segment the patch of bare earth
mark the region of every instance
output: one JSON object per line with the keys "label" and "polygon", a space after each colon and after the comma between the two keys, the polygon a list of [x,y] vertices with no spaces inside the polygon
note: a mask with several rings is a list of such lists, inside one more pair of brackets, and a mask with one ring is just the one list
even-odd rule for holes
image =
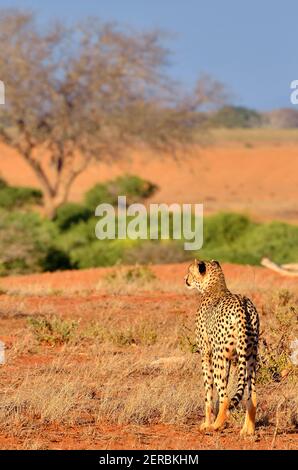
{"label": "patch of bare earth", "polygon": [[[220,211],[233,211],[244,212],[262,220],[279,219],[298,222],[297,199],[298,173],[298,151],[297,142],[270,139],[261,145],[248,135],[246,141],[233,143],[233,132],[230,139],[215,145],[209,145],[203,148],[190,148],[185,150],[182,160],[176,161],[167,156],[150,153],[144,150],[132,152],[124,163],[110,164],[95,163],[77,178],[71,189],[70,200],[80,201],[87,190],[98,182],[112,179],[124,173],[135,174],[147,179],[158,185],[159,190],[149,202],[168,203],[203,203],[205,213],[214,213]],[[14,150],[0,144],[1,159],[0,166],[0,173],[10,184],[39,186],[37,179],[29,167]]]}
{"label": "patch of bare earth", "polygon": [[199,423],[203,419],[204,397],[199,355],[194,352],[194,323],[197,300],[196,295],[185,291],[182,283],[187,264],[152,266],[135,277],[127,276],[124,268],[113,268],[11,277],[0,279],[0,338],[6,345],[6,361],[0,368],[0,449],[269,449],[273,448],[293,449],[298,447],[297,372],[287,359],[287,344],[297,331],[297,282],[259,268],[247,266],[223,265],[230,290],[250,295],[260,311],[263,349],[258,386],[259,403],[257,433],[253,439],[240,438],[239,433],[244,414],[243,406],[232,415],[228,426],[220,433],[204,434],[199,433]]}

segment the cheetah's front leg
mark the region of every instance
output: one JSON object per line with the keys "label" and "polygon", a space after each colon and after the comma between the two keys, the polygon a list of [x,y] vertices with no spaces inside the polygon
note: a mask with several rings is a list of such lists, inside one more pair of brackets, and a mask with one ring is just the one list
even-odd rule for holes
{"label": "cheetah's front leg", "polygon": [[212,362],[209,354],[207,353],[202,356],[202,367],[204,380],[205,396],[205,421],[201,424],[200,429],[202,431],[207,430],[211,428],[212,414],[212,406],[213,384],[213,377]]}

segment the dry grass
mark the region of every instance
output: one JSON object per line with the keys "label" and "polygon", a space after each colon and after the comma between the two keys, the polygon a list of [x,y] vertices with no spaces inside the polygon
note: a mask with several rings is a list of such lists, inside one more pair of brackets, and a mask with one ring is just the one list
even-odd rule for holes
{"label": "dry grass", "polygon": [[149,265],[139,265],[137,264],[133,266],[124,266],[120,265],[114,268],[102,279],[98,283],[96,287],[96,292],[106,292],[110,294],[132,295],[137,295],[143,292],[154,292],[163,293],[168,292],[185,293],[183,282],[178,285],[167,281],[160,282],[156,275]]}
{"label": "dry grass", "polygon": [[271,129],[269,128],[235,129],[220,128],[211,130],[210,133],[214,140],[212,144],[216,146],[242,144],[248,148],[263,145],[270,145],[293,144],[297,144],[298,140],[298,129]]}
{"label": "dry grass", "polygon": [[[189,296],[187,301],[183,298],[163,299],[163,294],[156,300],[154,296],[158,279],[145,272],[127,282],[127,271],[120,270],[106,280],[108,293],[129,284],[129,292],[138,293],[145,285],[149,294],[147,303],[132,295],[124,299],[113,294],[100,303],[87,298],[75,308],[65,309],[64,298],[58,299],[61,303],[61,312],[51,297],[32,308],[26,296],[22,301],[18,296],[12,304],[5,295],[0,303],[2,332],[14,330],[14,337],[7,351],[7,362],[0,370],[0,434],[17,440],[16,448],[32,449],[45,448],[50,445],[48,439],[41,437],[40,432],[57,426],[66,430],[74,426],[85,430],[89,437],[101,426],[141,426],[170,425],[192,427],[197,426],[203,417],[204,397],[199,356],[195,352],[193,332],[194,324],[195,297]],[[297,367],[290,362],[289,342],[298,336],[297,323],[297,299],[291,291],[280,291],[263,297],[264,306],[261,310],[262,345],[258,384],[259,407],[258,412],[258,430],[271,430],[273,448],[280,433],[297,431],[298,419],[297,387],[298,383]],[[237,434],[244,416],[243,407],[233,414],[231,422]]]}
{"label": "dry grass", "polygon": [[[50,364],[28,368],[16,387],[14,382],[1,390],[0,423],[6,429],[12,429],[12,423],[16,433],[19,426],[33,424],[43,425],[58,422],[66,424],[80,424],[82,420],[96,423],[100,422],[146,424],[159,422],[166,423],[185,423],[190,420],[197,420],[203,403],[203,394],[200,400],[199,373],[197,358],[190,354],[181,356],[181,350],[173,345],[177,340],[170,337],[164,344],[159,335],[158,340],[151,333],[133,337],[124,330],[112,335],[106,330],[104,334],[101,330],[99,340],[97,332],[92,340],[90,334],[82,331],[80,344],[65,345]],[[16,358],[15,351],[13,355],[8,354],[8,365]],[[173,355],[180,358],[179,362],[170,360]]]}
{"label": "dry grass", "polygon": [[8,287],[2,293],[12,296],[19,297],[32,297],[30,296],[39,297],[48,297],[55,296],[53,297],[62,296],[76,296],[74,295],[88,296],[92,292],[90,289],[80,288],[76,286],[72,287],[68,286],[67,288],[62,287],[58,289],[51,286],[52,285],[36,284],[31,284],[29,283],[25,285]]}

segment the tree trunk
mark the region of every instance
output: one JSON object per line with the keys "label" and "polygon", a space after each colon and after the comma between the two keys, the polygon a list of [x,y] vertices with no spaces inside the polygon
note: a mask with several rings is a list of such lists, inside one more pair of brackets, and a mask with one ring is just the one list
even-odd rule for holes
{"label": "tree trunk", "polygon": [[48,194],[44,194],[44,207],[46,216],[51,220],[53,220],[54,219],[57,212],[57,210],[61,205],[65,203],[67,199],[67,195],[65,191],[62,194],[60,193],[53,195]]}
{"label": "tree trunk", "polygon": [[55,216],[57,211],[57,207],[55,207],[54,203],[53,198],[49,197],[44,197],[44,205],[45,215],[51,220],[53,220]]}
{"label": "tree trunk", "polygon": [[44,197],[44,207],[46,216],[52,220],[55,216],[58,208],[67,201],[70,188],[77,176],[85,170],[90,162],[90,158],[85,158],[80,167],[75,170],[69,165],[64,167],[64,164],[57,170],[56,181],[51,182],[47,174],[38,161],[33,158],[29,152],[23,152],[22,154],[34,172],[41,185]]}

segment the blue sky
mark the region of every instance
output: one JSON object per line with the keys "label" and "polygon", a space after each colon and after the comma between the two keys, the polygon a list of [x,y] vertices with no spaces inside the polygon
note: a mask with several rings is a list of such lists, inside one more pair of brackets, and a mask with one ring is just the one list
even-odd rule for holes
{"label": "blue sky", "polygon": [[104,20],[113,20],[141,30],[157,27],[176,34],[168,41],[168,45],[173,52],[170,74],[184,84],[186,89],[191,87],[200,73],[208,73],[225,83],[234,96],[234,103],[263,110],[279,107],[293,107],[290,102],[290,82],[298,77],[298,0],[292,0],[160,0],[0,0],[0,7],[15,7],[36,10],[41,22],[47,22],[53,18],[59,18],[64,21],[71,22],[93,14]]}

